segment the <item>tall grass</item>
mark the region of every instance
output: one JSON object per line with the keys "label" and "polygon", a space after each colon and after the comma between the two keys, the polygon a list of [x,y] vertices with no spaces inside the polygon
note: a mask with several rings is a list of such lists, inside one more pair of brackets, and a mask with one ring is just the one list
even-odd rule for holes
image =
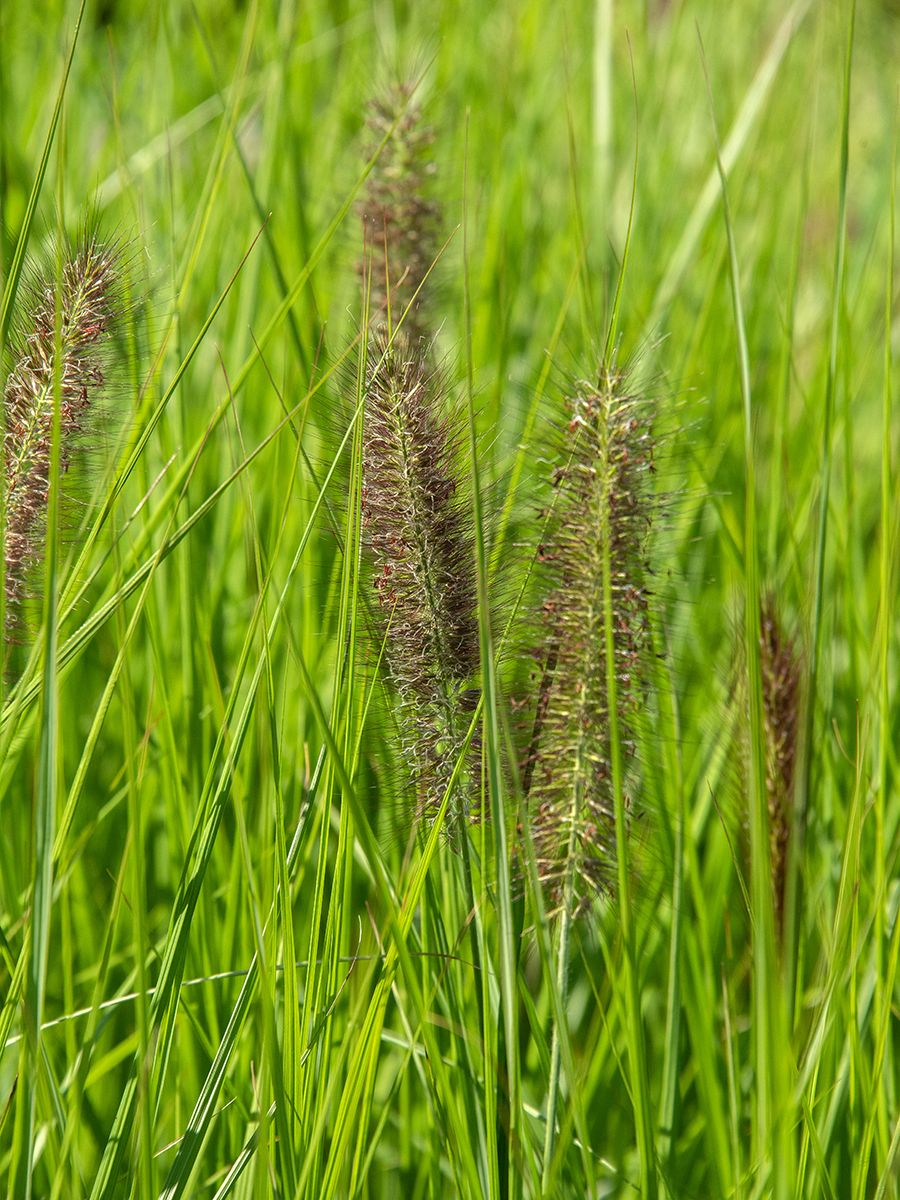
{"label": "tall grass", "polygon": [[[900,794],[896,785],[896,93],[900,22],[893,5],[651,3],[357,4],[51,4],[0,8],[0,241],[5,665],[0,723],[0,1172],[8,1197],[672,1196],[888,1197],[897,1195]],[[108,290],[104,247],[129,245],[127,279]]]}

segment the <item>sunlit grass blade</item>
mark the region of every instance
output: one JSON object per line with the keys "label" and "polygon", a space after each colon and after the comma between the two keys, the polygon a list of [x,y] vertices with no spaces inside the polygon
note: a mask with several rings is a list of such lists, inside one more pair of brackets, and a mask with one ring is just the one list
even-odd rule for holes
{"label": "sunlit grass blade", "polygon": [[786,1199],[792,1186],[792,1144],[787,1106],[787,1064],[782,1049],[786,1021],[779,1002],[780,991],[771,985],[777,970],[774,940],[774,908],[770,875],[769,831],[760,652],[760,593],[756,495],[757,484],[751,376],[737,248],[729,205],[726,175],[713,116],[716,151],[729,256],[729,274],[737,341],[743,413],[745,479],[743,546],[744,651],[748,676],[748,725],[750,765],[748,791],[750,809],[751,883],[753,930],[753,998],[756,1082],[756,1103],[753,1147],[761,1177],[773,1171],[773,1194]]}
{"label": "sunlit grass blade", "polygon": [[805,688],[806,706],[800,745],[801,752],[794,824],[788,858],[785,909],[785,944],[786,986],[790,1014],[794,1011],[800,932],[803,903],[803,863],[808,815],[814,777],[813,739],[815,734],[821,664],[827,542],[831,487],[833,424],[838,371],[846,253],[850,107],[856,3],[852,0],[849,16],[841,107],[840,173],[827,366],[823,407],[818,510],[815,553],[811,643]]}

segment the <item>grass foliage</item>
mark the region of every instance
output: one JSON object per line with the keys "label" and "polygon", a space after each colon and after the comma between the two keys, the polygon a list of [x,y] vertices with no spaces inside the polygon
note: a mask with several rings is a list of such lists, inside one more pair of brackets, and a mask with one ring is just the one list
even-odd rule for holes
{"label": "grass foliage", "polygon": [[359,1197],[889,1198],[900,1193],[898,622],[896,159],[900,14],[894,2],[652,0],[474,3],[51,0],[0,8],[0,342],[2,391],[0,785],[0,1176],[8,1200]]}

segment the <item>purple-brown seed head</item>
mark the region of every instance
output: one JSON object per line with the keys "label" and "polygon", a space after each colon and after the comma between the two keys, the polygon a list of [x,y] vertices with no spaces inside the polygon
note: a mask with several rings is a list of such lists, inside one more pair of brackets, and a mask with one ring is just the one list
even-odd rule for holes
{"label": "purple-brown seed head", "polygon": [[60,436],[59,460],[61,473],[68,471],[106,377],[106,349],[119,313],[120,255],[118,249],[89,234],[65,253],[59,275],[52,270],[35,277],[24,291],[23,314],[13,331],[10,350],[11,365],[3,391],[4,568],[7,633],[16,625],[33,570],[42,556],[49,491],[55,395],[58,379]]}

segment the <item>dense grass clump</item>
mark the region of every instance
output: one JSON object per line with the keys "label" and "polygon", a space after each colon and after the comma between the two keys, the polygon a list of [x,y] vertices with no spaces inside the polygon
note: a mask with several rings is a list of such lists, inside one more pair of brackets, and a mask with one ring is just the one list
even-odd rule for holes
{"label": "dense grass clump", "polygon": [[895,5],[637,0],[551,5],[538,0],[225,3],[50,0],[0,7],[0,630],[0,1192],[10,1200],[395,1200],[697,1199],[897,1200],[900,1147],[900,706],[898,700],[896,79],[900,31]]}

